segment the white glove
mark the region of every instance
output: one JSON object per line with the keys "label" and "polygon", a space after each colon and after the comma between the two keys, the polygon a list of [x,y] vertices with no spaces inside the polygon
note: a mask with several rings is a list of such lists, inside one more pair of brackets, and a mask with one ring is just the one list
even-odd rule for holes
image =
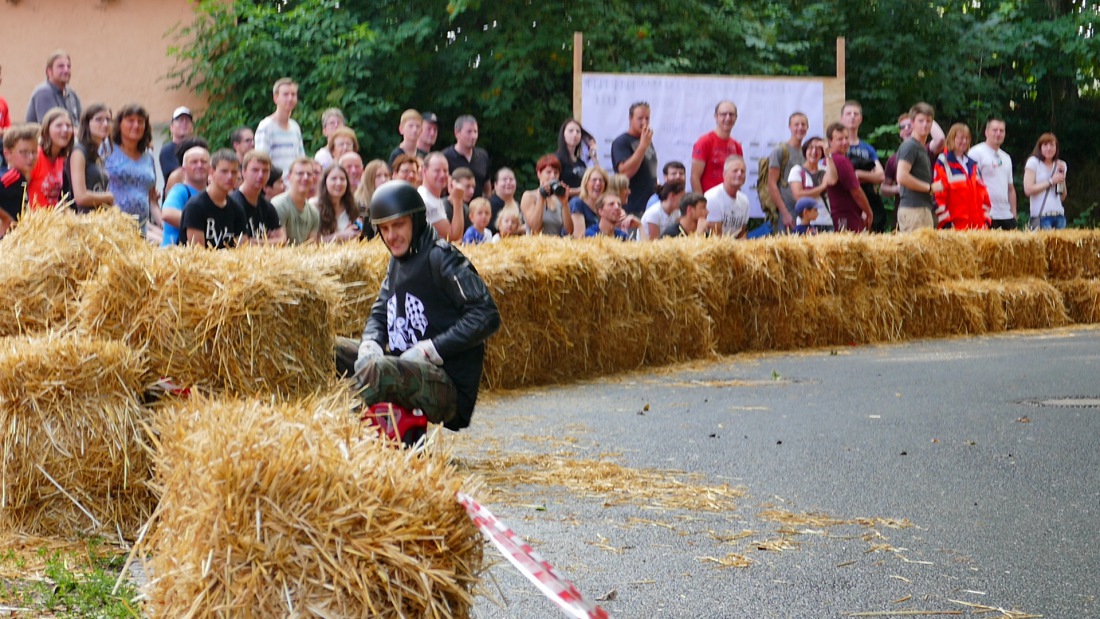
{"label": "white glove", "polygon": [[412,347],[405,351],[400,355],[400,359],[415,362],[429,362],[435,365],[440,366],[444,364],[436,349],[433,342],[429,339],[425,339],[418,342]]}
{"label": "white glove", "polygon": [[367,363],[370,359],[383,356],[384,352],[381,346],[374,340],[367,339],[361,342],[358,349],[358,356],[354,366],[355,373],[358,373]]}

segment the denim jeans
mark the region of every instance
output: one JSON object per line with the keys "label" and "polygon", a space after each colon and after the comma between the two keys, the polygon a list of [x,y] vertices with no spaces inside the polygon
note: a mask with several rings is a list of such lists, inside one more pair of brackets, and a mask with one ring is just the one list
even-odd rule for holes
{"label": "denim jeans", "polygon": [[1042,230],[1057,229],[1065,229],[1066,225],[1066,218],[1064,214],[1060,215],[1056,215],[1042,216],[1040,219],[1040,226]]}

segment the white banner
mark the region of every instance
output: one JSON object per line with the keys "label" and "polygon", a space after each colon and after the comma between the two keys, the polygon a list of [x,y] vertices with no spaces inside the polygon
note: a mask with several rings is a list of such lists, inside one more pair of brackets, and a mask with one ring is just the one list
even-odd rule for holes
{"label": "white banner", "polygon": [[582,77],[582,125],[598,139],[601,164],[611,171],[611,142],[629,128],[629,106],[638,101],[648,101],[651,111],[650,125],[653,130],[659,170],[669,161],[681,161],[688,170],[690,186],[691,155],[694,143],[703,135],[715,129],[714,108],[722,100],[731,100],[738,107],[738,119],[731,135],[742,144],[749,174],[744,189],[750,200],[752,217],[763,217],[755,189],[759,159],[767,157],[775,145],[789,139],[788,118],[795,111],[806,113],[811,131],[806,136],[824,136],[824,87],[822,81],[803,78],[759,78],[707,76],[646,75],[585,73]]}

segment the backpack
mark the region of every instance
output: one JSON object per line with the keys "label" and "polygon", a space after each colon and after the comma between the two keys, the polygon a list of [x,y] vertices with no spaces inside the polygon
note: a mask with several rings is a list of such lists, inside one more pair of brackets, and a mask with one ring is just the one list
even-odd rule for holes
{"label": "backpack", "polygon": [[[768,182],[770,163],[770,157],[761,157],[758,163],[758,176],[756,188],[760,204],[766,219],[774,231],[777,227],[779,218],[778,205],[774,204],[768,190]],[[779,186],[781,188],[788,184],[782,173],[787,167],[790,159],[790,147],[785,141],[782,146]]]}

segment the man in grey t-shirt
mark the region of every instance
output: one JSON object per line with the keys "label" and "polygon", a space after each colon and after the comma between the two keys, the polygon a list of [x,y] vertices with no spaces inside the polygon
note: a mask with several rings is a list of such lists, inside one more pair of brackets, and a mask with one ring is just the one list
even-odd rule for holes
{"label": "man in grey t-shirt", "polygon": [[935,209],[934,194],[942,191],[942,183],[933,183],[932,166],[925,145],[934,120],[934,109],[928,104],[920,101],[909,110],[912,121],[912,135],[899,147],[897,163],[897,181],[901,187],[897,213],[898,231],[908,232],[923,228],[935,228],[933,213]]}
{"label": "man in grey t-shirt", "polygon": [[805,162],[801,149],[802,141],[808,130],[808,117],[800,112],[794,112],[789,118],[790,138],[784,143],[778,144],[769,156],[769,165],[767,187],[771,199],[778,207],[781,227],[787,232],[792,231],[795,223],[793,215],[795,201],[787,180],[792,168]]}

